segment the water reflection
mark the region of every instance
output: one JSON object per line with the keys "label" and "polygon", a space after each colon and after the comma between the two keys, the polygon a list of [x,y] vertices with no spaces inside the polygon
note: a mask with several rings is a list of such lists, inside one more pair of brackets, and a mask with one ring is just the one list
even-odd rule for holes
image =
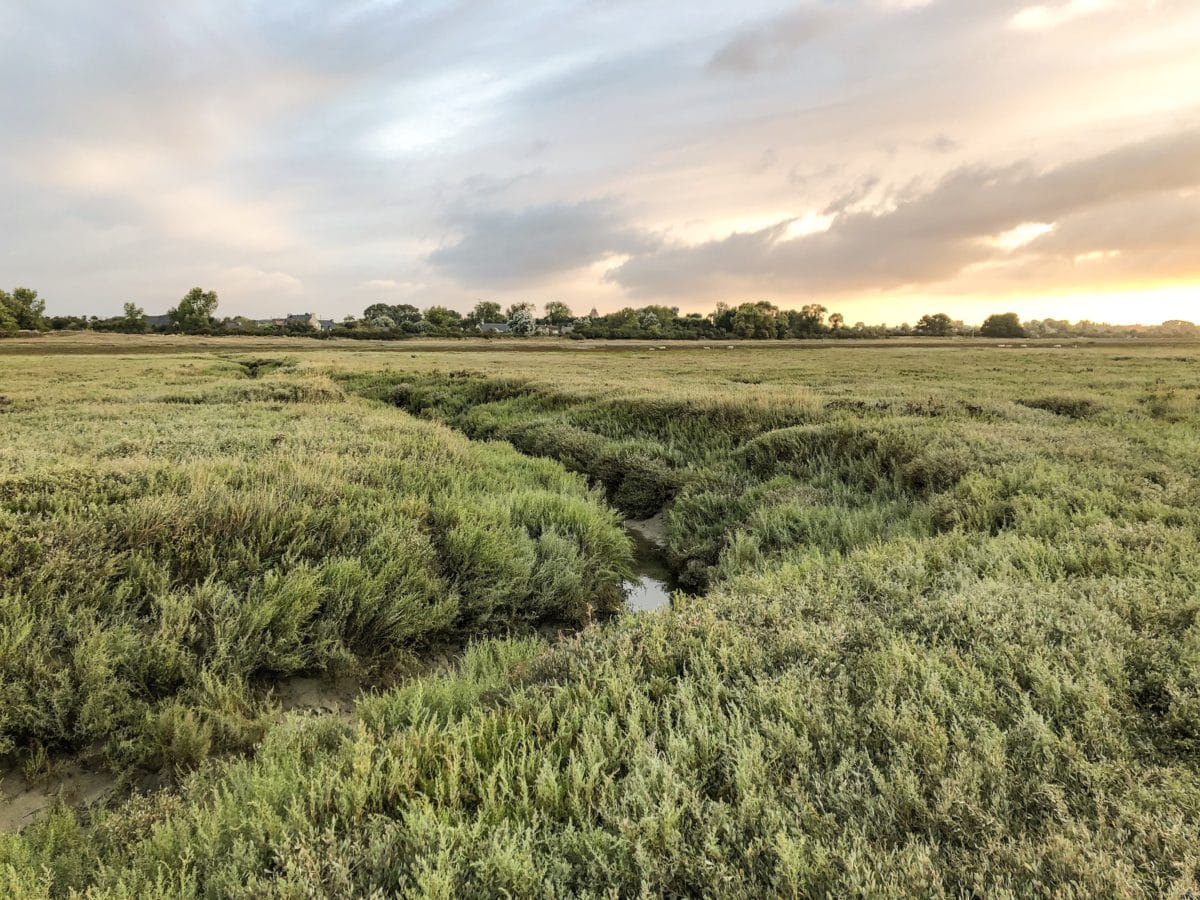
{"label": "water reflection", "polygon": [[672,593],[677,587],[671,571],[665,562],[660,548],[634,527],[627,527],[627,531],[634,544],[634,579],[625,582],[627,605],[631,611],[650,611],[669,605]]}
{"label": "water reflection", "polygon": [[626,598],[627,605],[631,611],[651,611],[670,604],[671,589],[666,582],[643,574],[635,580],[625,582]]}

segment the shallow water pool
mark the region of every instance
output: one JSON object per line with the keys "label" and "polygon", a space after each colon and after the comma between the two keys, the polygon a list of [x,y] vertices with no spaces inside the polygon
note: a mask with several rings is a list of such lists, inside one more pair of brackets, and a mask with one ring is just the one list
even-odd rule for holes
{"label": "shallow water pool", "polygon": [[651,611],[669,605],[672,593],[677,587],[673,576],[663,557],[661,549],[636,529],[628,526],[626,529],[634,544],[634,578],[625,582],[626,598],[627,605],[631,611]]}

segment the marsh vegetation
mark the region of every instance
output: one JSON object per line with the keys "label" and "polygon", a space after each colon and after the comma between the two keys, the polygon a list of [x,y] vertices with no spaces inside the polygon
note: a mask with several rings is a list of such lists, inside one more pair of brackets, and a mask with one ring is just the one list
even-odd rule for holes
{"label": "marsh vegetation", "polygon": [[[111,774],[123,786],[98,805],[60,807],[0,841],[0,891],[13,896],[291,896],[962,895],[1180,896],[1197,888],[1200,827],[1200,378],[1193,355],[1177,348],[768,350],[725,352],[355,352],[298,345],[284,353],[229,349],[187,353],[0,356],[0,744],[8,768],[49,783],[69,761]],[[620,521],[659,516],[665,564],[681,588],[668,610],[622,615],[635,550]],[[296,680],[340,677],[365,688],[341,715],[283,708]]]}

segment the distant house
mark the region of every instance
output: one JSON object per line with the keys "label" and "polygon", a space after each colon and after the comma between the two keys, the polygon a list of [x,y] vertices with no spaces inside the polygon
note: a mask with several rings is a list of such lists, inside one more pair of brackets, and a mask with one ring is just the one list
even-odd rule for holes
{"label": "distant house", "polygon": [[250,320],[244,320],[261,328],[279,328],[283,329],[301,327],[313,330],[328,331],[332,330],[336,324],[333,320],[319,320],[316,315],[309,313],[302,314],[290,314],[284,317],[267,318]]}
{"label": "distant house", "polygon": [[488,333],[505,334],[509,332],[509,327],[507,323],[489,323],[485,322],[480,324],[480,329],[482,333]]}
{"label": "distant house", "polygon": [[284,326],[302,326],[307,327],[313,330],[317,330],[321,328],[320,320],[314,315],[308,312],[301,314],[289,314],[284,321]]}

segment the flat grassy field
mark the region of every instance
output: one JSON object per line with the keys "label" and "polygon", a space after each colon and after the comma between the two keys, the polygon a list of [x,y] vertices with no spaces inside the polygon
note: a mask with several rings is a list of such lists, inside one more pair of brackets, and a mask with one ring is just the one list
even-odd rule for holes
{"label": "flat grassy field", "polygon": [[[103,337],[0,342],[0,751],[7,787],[64,796],[53,809],[0,818],[0,897],[668,896],[1189,896],[1200,891],[1200,345],[925,344],[669,347],[544,342],[375,344]],[[683,589],[668,610],[623,613],[634,548],[620,521],[662,513],[664,554]],[[362,688],[340,714],[288,703],[297,685],[346,683]],[[95,804],[66,795],[82,773],[107,780]]]}

